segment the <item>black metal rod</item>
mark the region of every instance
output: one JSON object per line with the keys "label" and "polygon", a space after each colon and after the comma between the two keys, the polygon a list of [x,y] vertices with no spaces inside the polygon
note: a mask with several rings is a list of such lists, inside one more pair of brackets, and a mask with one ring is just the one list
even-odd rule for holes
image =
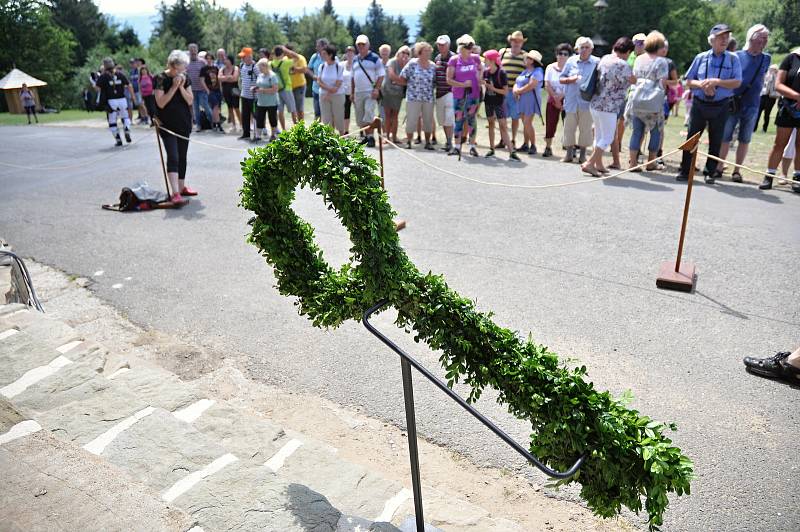
{"label": "black metal rod", "polygon": [[45,312],[38,298],[30,275],[25,263],[22,258],[12,251],[5,249],[0,249],[0,256],[9,256],[16,262],[19,268],[33,304],[31,305],[37,310],[43,313]]}
{"label": "black metal rod", "polygon": [[418,445],[416,426],[411,367],[408,361],[403,358],[401,362],[405,407],[409,453],[412,477],[412,484],[414,500],[417,532],[424,532],[425,527],[424,522],[423,509],[418,451]]}
{"label": "black metal rod", "polygon": [[369,321],[372,314],[387,304],[387,300],[382,300],[365,312],[363,318],[363,323],[367,329],[429,380],[452,399],[493,432],[534,466],[550,477],[558,479],[565,479],[573,476],[585,461],[586,455],[581,455],[567,471],[562,472],[551,469],[534,456],[501,429],[479,412],[451,389],[442,381],[434,375],[415,359],[406,353],[391,340],[374,327]]}

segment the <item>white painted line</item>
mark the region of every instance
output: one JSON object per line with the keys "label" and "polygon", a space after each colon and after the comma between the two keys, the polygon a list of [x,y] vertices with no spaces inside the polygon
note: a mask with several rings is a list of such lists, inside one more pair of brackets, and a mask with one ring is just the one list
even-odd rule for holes
{"label": "white painted line", "polygon": [[264,465],[276,473],[284,464],[285,460],[289,458],[303,443],[297,439],[292,439],[282,446]]}
{"label": "white painted line", "polygon": [[376,522],[391,522],[391,520],[398,509],[404,502],[412,498],[413,494],[409,489],[403,488],[400,492],[386,502],[382,513],[372,520]]}
{"label": "white painted line", "polygon": [[8,314],[8,316],[9,318],[23,313],[28,313],[29,311],[29,309],[21,309]]}
{"label": "white painted line", "polygon": [[188,532],[204,532],[204,530],[199,526],[195,526],[188,530]]}
{"label": "white painted line", "polygon": [[200,470],[194,472],[179,480],[171,487],[162,494],[162,499],[167,502],[171,502],[190,489],[203,479],[219,471],[228,465],[238,460],[238,458],[232,454],[228,453],[218,458],[211,463]]}
{"label": "white painted line", "polygon": [[114,439],[141,419],[151,414],[155,409],[149,406],[144,409],[123,420],[90,442],[83,446],[84,449],[96,455],[101,455],[107,445],[109,445]]}
{"label": "white painted line", "polygon": [[65,354],[73,349],[82,343],[82,341],[73,341],[56,348],[56,349],[59,353],[64,354]]}
{"label": "white painted line", "polygon": [[34,420],[25,420],[13,426],[9,431],[4,434],[0,435],[0,445],[7,443],[14,440],[36,432],[43,428]]}
{"label": "white painted line", "polygon": [[173,412],[173,415],[178,419],[190,424],[197,420],[208,408],[215,404],[215,400],[206,399],[202,399],[180,410]]}
{"label": "white painted line", "polygon": [[20,332],[16,329],[11,328],[7,330],[0,333],[0,340],[4,340]]}
{"label": "white painted line", "polygon": [[112,285],[112,289],[119,289],[123,287],[123,284],[119,283],[117,283]]}
{"label": "white painted line", "polygon": [[104,272],[103,270],[99,270],[94,273],[94,276],[101,276],[105,273]]}
{"label": "white painted line", "polygon": [[127,367],[123,367],[117,370],[107,377],[109,379],[113,379],[122,374],[131,370]]}
{"label": "white painted line", "polygon": [[49,376],[54,374],[61,368],[73,362],[63,356],[59,356],[48,364],[27,371],[24,375],[14,382],[0,389],[0,394],[8,398],[12,398],[26,390],[27,388]]}

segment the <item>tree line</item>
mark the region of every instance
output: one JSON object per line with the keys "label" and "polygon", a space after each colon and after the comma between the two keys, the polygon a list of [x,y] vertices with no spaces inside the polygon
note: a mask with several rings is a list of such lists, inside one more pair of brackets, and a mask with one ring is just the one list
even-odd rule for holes
{"label": "tree line", "polygon": [[[153,70],[161,67],[170,51],[196,41],[205,50],[224,48],[232,54],[243,46],[264,47],[291,42],[308,58],[314,51],[314,41],[322,36],[341,48],[352,43],[358,34],[366,33],[375,47],[386,42],[395,49],[416,39],[403,17],[388,15],[377,0],[371,0],[362,22],[351,15],[346,20],[337,13],[331,0],[326,0],[319,10],[296,17],[260,11],[247,2],[234,11],[218,5],[212,0],[179,0],[169,4],[161,1],[149,41],[143,44],[130,26],[120,25],[100,11],[93,0],[0,0],[0,76],[15,66],[50,84],[40,92],[47,105],[57,107],[79,107],[91,72],[97,69],[102,58],[109,55],[124,63],[131,57],[143,57]],[[723,21],[734,27],[734,34],[743,40],[747,27],[759,22],[771,28],[770,50],[787,51],[800,44],[800,0],[608,0],[608,8],[596,10],[593,0],[430,0],[420,15],[420,38],[432,43],[439,34],[449,34],[452,40],[467,32],[485,49],[504,46],[507,34],[520,29],[528,39],[526,47],[538,49],[548,59],[557,43],[574,41],[578,35],[599,36],[612,43],[616,37],[659,29],[670,39],[670,55],[680,66],[687,66],[696,52],[707,48],[706,35],[713,24]],[[0,98],[0,111],[6,103]]]}

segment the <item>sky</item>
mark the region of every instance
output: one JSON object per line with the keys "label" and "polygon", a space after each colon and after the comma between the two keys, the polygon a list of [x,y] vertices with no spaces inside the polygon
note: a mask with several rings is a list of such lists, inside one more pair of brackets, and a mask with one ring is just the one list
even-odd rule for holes
{"label": "sky", "polygon": [[[129,25],[135,30],[141,41],[148,41],[153,25],[153,19],[157,12],[158,0],[133,1],[129,0],[95,0],[102,13],[113,16],[118,23]],[[262,11],[268,13],[289,14],[293,16],[301,15],[305,12],[313,12],[321,8],[323,2],[319,0],[291,0],[292,9],[286,9],[284,0],[249,0],[249,4]],[[417,29],[418,15],[427,4],[429,0],[382,0],[378,2],[383,6],[385,12],[390,15],[402,15],[407,19],[413,37]],[[363,20],[369,4],[369,0],[333,0],[333,8],[339,16],[345,18],[352,14],[357,20]],[[217,5],[237,10],[245,0],[216,0]],[[167,0],[168,5],[175,0]]]}

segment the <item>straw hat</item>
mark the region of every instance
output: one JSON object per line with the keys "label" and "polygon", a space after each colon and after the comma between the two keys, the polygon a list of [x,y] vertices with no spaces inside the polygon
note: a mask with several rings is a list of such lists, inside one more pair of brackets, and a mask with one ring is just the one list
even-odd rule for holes
{"label": "straw hat", "polygon": [[528,58],[534,59],[532,60],[537,63],[542,64],[542,55],[539,51],[535,50],[531,50],[526,54]]}
{"label": "straw hat", "polygon": [[522,32],[518,30],[516,30],[511,34],[507,36],[507,41],[517,40],[518,41],[526,42],[528,39],[524,37]]}

